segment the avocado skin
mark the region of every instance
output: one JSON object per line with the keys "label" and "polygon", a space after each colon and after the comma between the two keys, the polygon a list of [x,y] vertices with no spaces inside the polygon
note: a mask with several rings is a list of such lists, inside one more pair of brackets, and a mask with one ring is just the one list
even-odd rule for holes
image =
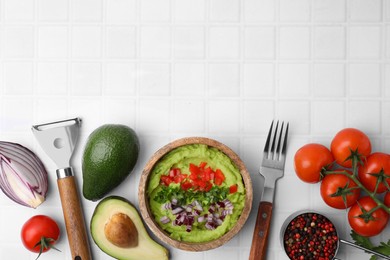
{"label": "avocado skin", "polygon": [[87,141],[84,151],[82,161],[83,183],[83,196],[89,200],[96,201],[102,198],[109,192],[119,185],[131,172],[135,166],[138,158],[139,150],[139,140],[134,130],[124,125],[116,124],[107,124],[98,128],[91,133]]}
{"label": "avocado skin", "polygon": [[[111,195],[101,200],[97,205],[93,213],[90,224],[90,230],[92,238],[95,243],[102,251],[116,259],[125,260],[137,260],[141,259],[148,260],[169,260],[169,252],[167,249],[156,242],[150,237],[145,228],[142,220],[135,206],[128,200],[119,196]],[[125,208],[132,212],[132,217],[129,216],[138,230],[139,236],[139,247],[128,249],[122,249],[114,246],[110,246],[108,240],[101,238],[105,237],[101,235],[104,229],[104,224],[108,221],[107,217],[111,215],[108,209],[115,213],[125,213]],[[146,247],[148,250],[144,251]]]}

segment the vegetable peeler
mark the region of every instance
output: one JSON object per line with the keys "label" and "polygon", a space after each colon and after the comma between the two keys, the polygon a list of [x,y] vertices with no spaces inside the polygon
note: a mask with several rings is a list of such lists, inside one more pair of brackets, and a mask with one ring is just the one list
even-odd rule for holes
{"label": "vegetable peeler", "polygon": [[70,164],[70,160],[77,142],[81,121],[80,117],[66,120],[36,125],[32,125],[32,131],[35,137],[42,148],[57,166],[56,175],[57,173],[57,183],[59,191],[65,223],[71,254],[73,260],[90,260],[92,259],[83,212],[81,206],[73,170]]}

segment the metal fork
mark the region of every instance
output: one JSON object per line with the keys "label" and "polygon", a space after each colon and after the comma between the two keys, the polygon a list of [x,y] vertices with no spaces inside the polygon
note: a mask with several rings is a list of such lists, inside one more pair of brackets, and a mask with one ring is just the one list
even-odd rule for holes
{"label": "metal fork", "polygon": [[264,149],[264,152],[262,162],[259,172],[265,179],[263,194],[259,206],[258,211],[249,258],[251,260],[260,260],[265,259],[269,232],[272,215],[273,203],[276,185],[277,180],[283,177],[286,154],[287,139],[288,135],[289,123],[286,123],[277,121],[274,128],[274,121],[273,121],[270,128]]}

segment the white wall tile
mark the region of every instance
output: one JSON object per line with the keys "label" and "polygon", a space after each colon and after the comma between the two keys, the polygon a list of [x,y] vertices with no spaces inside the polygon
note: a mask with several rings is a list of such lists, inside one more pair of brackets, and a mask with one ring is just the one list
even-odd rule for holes
{"label": "white wall tile", "polygon": [[101,85],[102,71],[100,63],[92,62],[84,63],[72,63],[71,86],[71,91],[73,95],[87,95],[85,96],[94,95],[101,95]]}
{"label": "white wall tile", "polygon": [[209,54],[211,58],[224,59],[231,59],[238,58],[240,53],[239,46],[240,39],[239,34],[239,27],[211,27],[209,30],[209,49],[210,53]]}
{"label": "white wall tile", "polygon": [[3,35],[2,39],[3,43],[3,53],[4,57],[9,58],[32,58],[34,54],[34,28],[31,26],[8,26],[3,28]]}
{"label": "white wall tile", "polygon": [[302,198],[308,198],[310,195],[310,186],[300,180],[294,176],[285,176],[278,181],[278,190],[291,189],[291,187],[294,187],[294,192],[291,192],[288,200],[282,199],[282,192],[277,192],[275,196],[275,200],[279,202],[276,206],[281,209],[286,210],[291,212],[295,212],[297,210],[305,208],[306,202]]}
{"label": "white wall tile", "polygon": [[[35,120],[37,123],[44,122],[52,122],[67,118],[67,111],[68,105],[67,100],[62,97],[50,97],[46,98],[41,98],[37,99],[34,105],[35,107],[35,113],[36,115]],[[54,92],[55,90],[55,86],[53,86]]]}
{"label": "white wall tile", "polygon": [[275,65],[271,64],[248,63],[243,65],[243,95],[246,97],[269,97],[274,95],[275,83],[274,66]]}
{"label": "white wall tile", "polygon": [[111,123],[124,124],[133,127],[136,121],[136,103],[134,99],[126,98],[109,98],[104,101],[104,111],[102,116],[104,121]]}
{"label": "white wall tile", "polygon": [[280,96],[285,97],[305,97],[309,96],[310,86],[310,68],[308,64],[279,64],[279,72],[278,76],[279,80],[279,92]]}
{"label": "white wall tile", "polygon": [[390,19],[390,5],[388,0],[384,0],[382,4],[382,8],[384,9],[383,15],[384,14],[383,20],[385,21],[389,21]]}
{"label": "white wall tile", "polygon": [[83,22],[97,22],[102,20],[102,1],[104,0],[72,0],[72,18],[74,21]]}
{"label": "white wall tile", "polygon": [[171,48],[171,30],[169,27],[159,26],[146,26],[141,28],[140,36],[141,40],[140,54],[141,58],[169,58],[171,54],[170,52]]}
{"label": "white wall tile", "polygon": [[341,59],[345,58],[345,31],[344,27],[334,26],[319,26],[315,28],[314,35],[314,54],[315,58],[322,59]]}
{"label": "white wall tile", "polygon": [[258,134],[267,134],[269,130],[268,122],[271,122],[274,118],[275,109],[274,108],[274,102],[266,100],[248,100],[243,102],[243,112],[242,110],[243,116],[243,132],[247,133]]}
{"label": "white wall tile", "polygon": [[154,96],[165,95],[169,95],[170,91],[171,73],[169,64],[165,63],[152,63],[148,64],[141,64],[139,74],[139,79],[140,83],[139,90],[140,95]]}
{"label": "white wall tile", "polygon": [[205,0],[182,0],[180,1],[174,1],[174,19],[178,21],[203,21],[205,18],[205,7],[206,5]]}
{"label": "white wall tile", "polygon": [[210,0],[210,20],[212,21],[227,22],[235,22],[239,20],[240,10],[240,1],[238,0]]}
{"label": "white wall tile", "polygon": [[380,21],[382,16],[381,17],[382,11],[382,1],[378,0],[351,0],[350,3],[350,19],[353,21]]}
{"label": "white wall tile", "polygon": [[4,16],[4,20],[9,21],[32,21],[34,18],[34,1],[28,0],[5,0],[4,2],[3,0]]}
{"label": "white wall tile", "polygon": [[120,22],[124,23],[125,22],[131,22],[136,20],[136,15],[137,17],[136,10],[137,12],[136,5],[136,0],[106,0],[106,7],[105,9],[107,22],[112,22],[116,23]]}
{"label": "white wall tile", "polygon": [[204,28],[199,26],[194,27],[184,26],[174,28],[174,57],[178,59],[199,59],[204,58],[205,54],[205,33]]}
{"label": "white wall tile", "polygon": [[4,71],[5,79],[4,77],[5,94],[14,95],[31,95],[33,92],[33,64],[30,62],[8,62],[4,64]]}
{"label": "white wall tile", "polygon": [[115,63],[113,62],[106,65],[106,74],[105,93],[111,95],[134,95],[136,92],[136,84],[137,74],[136,65],[132,63]]}
{"label": "white wall tile", "polygon": [[110,58],[135,58],[136,54],[136,31],[135,27],[124,27],[115,26],[111,27],[106,27],[106,56]]}
{"label": "white wall tile", "polygon": [[314,76],[313,95],[316,97],[343,97],[345,94],[345,66],[342,64],[331,64],[326,63],[322,64],[314,64],[314,71],[313,78]]}
{"label": "white wall tile", "polygon": [[205,92],[205,68],[204,64],[200,63],[175,63],[172,79],[173,89],[173,93],[178,96],[204,96]]}
{"label": "white wall tile", "polygon": [[386,120],[389,118],[390,118],[390,102],[388,101],[382,103],[382,123],[383,121],[382,128],[382,133],[389,135],[390,133],[390,120]]}
{"label": "white wall tile", "polygon": [[67,93],[68,81],[68,68],[67,63],[61,62],[40,62],[38,64],[37,83],[36,88],[38,94],[64,95]]}
{"label": "white wall tile", "polygon": [[180,100],[173,101],[172,132],[182,132],[186,133],[187,132],[200,133],[204,131],[205,127],[205,122],[204,118],[205,114],[205,105],[203,101],[196,100],[190,99],[184,99]]}
{"label": "white wall tile", "polygon": [[170,5],[171,1],[169,0],[145,0],[140,2],[140,16],[142,21],[169,21],[171,16],[170,11],[171,10]]}
{"label": "white wall tile", "polygon": [[138,131],[146,133],[161,132],[168,132],[170,129],[170,119],[169,121],[170,110],[169,101],[161,99],[160,100],[156,99],[143,99],[139,101],[139,112],[140,117],[137,118],[142,119],[137,122]]}
{"label": "white wall tile", "polygon": [[311,130],[313,134],[325,134],[332,135],[337,132],[344,127],[345,117],[345,106],[343,101],[323,100],[325,101],[313,101],[311,108],[312,113],[311,114]]}
{"label": "white wall tile", "polygon": [[325,1],[319,0],[315,0],[312,2],[313,8],[313,18],[315,21],[328,22],[338,22],[345,21],[346,15],[346,0],[329,0]]}
{"label": "white wall tile", "polygon": [[247,27],[244,31],[244,57],[247,59],[271,59],[275,57],[275,31],[274,27]]}
{"label": "white wall tile", "polygon": [[3,115],[1,119],[1,126],[3,132],[21,132],[23,133],[33,125],[33,102],[31,97],[25,96],[24,97],[20,96],[13,97],[8,97],[2,100],[2,107]]}
{"label": "white wall tile", "polygon": [[384,78],[384,93],[383,93],[385,97],[390,97],[390,65],[385,65],[384,70],[385,75]]}
{"label": "white wall tile", "polygon": [[68,28],[64,26],[42,26],[38,28],[38,56],[41,58],[63,58],[67,57],[68,49]]}
{"label": "white wall tile", "polygon": [[48,21],[52,21],[56,22],[65,21],[68,19],[68,1],[70,0],[37,0],[38,4],[38,16],[39,20]]}
{"label": "white wall tile", "polygon": [[279,35],[279,54],[280,58],[285,59],[308,59],[310,56],[310,31],[308,27],[300,27],[286,26],[280,28]]}
{"label": "white wall tile", "polygon": [[359,129],[367,134],[378,134],[381,130],[380,118],[381,116],[381,105],[378,101],[362,100],[354,100],[349,103],[348,107],[347,120],[347,125],[350,127],[354,127]]}
{"label": "white wall tile", "polygon": [[228,101],[230,100],[210,100],[207,105],[208,109],[208,116],[207,120],[209,129],[210,132],[215,133],[221,134],[226,133],[237,133],[240,129],[239,125],[240,111],[238,102],[234,100]]}
{"label": "white wall tile", "polygon": [[381,28],[377,26],[351,26],[349,30],[349,54],[351,58],[357,58],[368,59],[379,58],[381,53]]}
{"label": "white wall tile", "polygon": [[97,58],[101,57],[101,44],[102,30],[100,26],[74,26],[72,29],[72,57],[77,58]]}
{"label": "white wall tile", "polygon": [[282,21],[308,21],[310,18],[310,1],[308,0],[280,0],[279,6],[280,10],[279,14],[281,22]]}
{"label": "white wall tile", "polygon": [[381,81],[380,64],[350,64],[349,69],[349,91],[351,96],[356,97],[376,97],[380,96],[381,92]]}
{"label": "white wall tile", "polygon": [[238,64],[219,63],[221,64],[209,64],[209,92],[210,96],[218,97],[235,96],[239,96],[239,87],[240,77],[239,79],[240,72],[240,68]]}
{"label": "white wall tile", "polygon": [[276,4],[275,1],[271,0],[243,0],[244,10],[244,20],[250,22],[255,22],[274,21],[275,17]]}
{"label": "white wall tile", "polygon": [[276,104],[276,118],[287,121],[288,120],[290,124],[290,133],[301,134],[305,134],[309,133],[310,125],[310,104],[306,101],[301,101],[281,101]]}

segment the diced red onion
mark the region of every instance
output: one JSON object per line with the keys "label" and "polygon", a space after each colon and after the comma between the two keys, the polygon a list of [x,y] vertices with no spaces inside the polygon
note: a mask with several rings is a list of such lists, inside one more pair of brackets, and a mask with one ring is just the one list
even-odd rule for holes
{"label": "diced red onion", "polygon": [[8,142],[0,141],[0,188],[9,198],[18,203],[25,206],[35,208],[39,206],[45,199],[48,188],[48,177],[46,169],[40,159],[29,149],[19,144]]}
{"label": "diced red onion", "polygon": [[192,225],[187,225],[186,228],[186,232],[191,232],[192,228]]}
{"label": "diced red onion", "polygon": [[181,207],[176,207],[176,208],[172,210],[172,214],[174,215],[178,214],[183,211],[183,208]]}
{"label": "diced red onion", "polygon": [[215,229],[215,225],[211,222],[206,222],[205,226],[207,230],[208,229],[211,230]]}
{"label": "diced red onion", "polygon": [[173,198],[171,202],[172,205],[177,205],[178,201],[176,198]]}
{"label": "diced red onion", "polygon": [[198,222],[201,223],[205,221],[205,217],[203,216],[199,216],[197,219]]}
{"label": "diced red onion", "polygon": [[170,221],[169,217],[165,216],[164,216],[160,218],[160,222],[164,224],[166,224],[170,222]]}

